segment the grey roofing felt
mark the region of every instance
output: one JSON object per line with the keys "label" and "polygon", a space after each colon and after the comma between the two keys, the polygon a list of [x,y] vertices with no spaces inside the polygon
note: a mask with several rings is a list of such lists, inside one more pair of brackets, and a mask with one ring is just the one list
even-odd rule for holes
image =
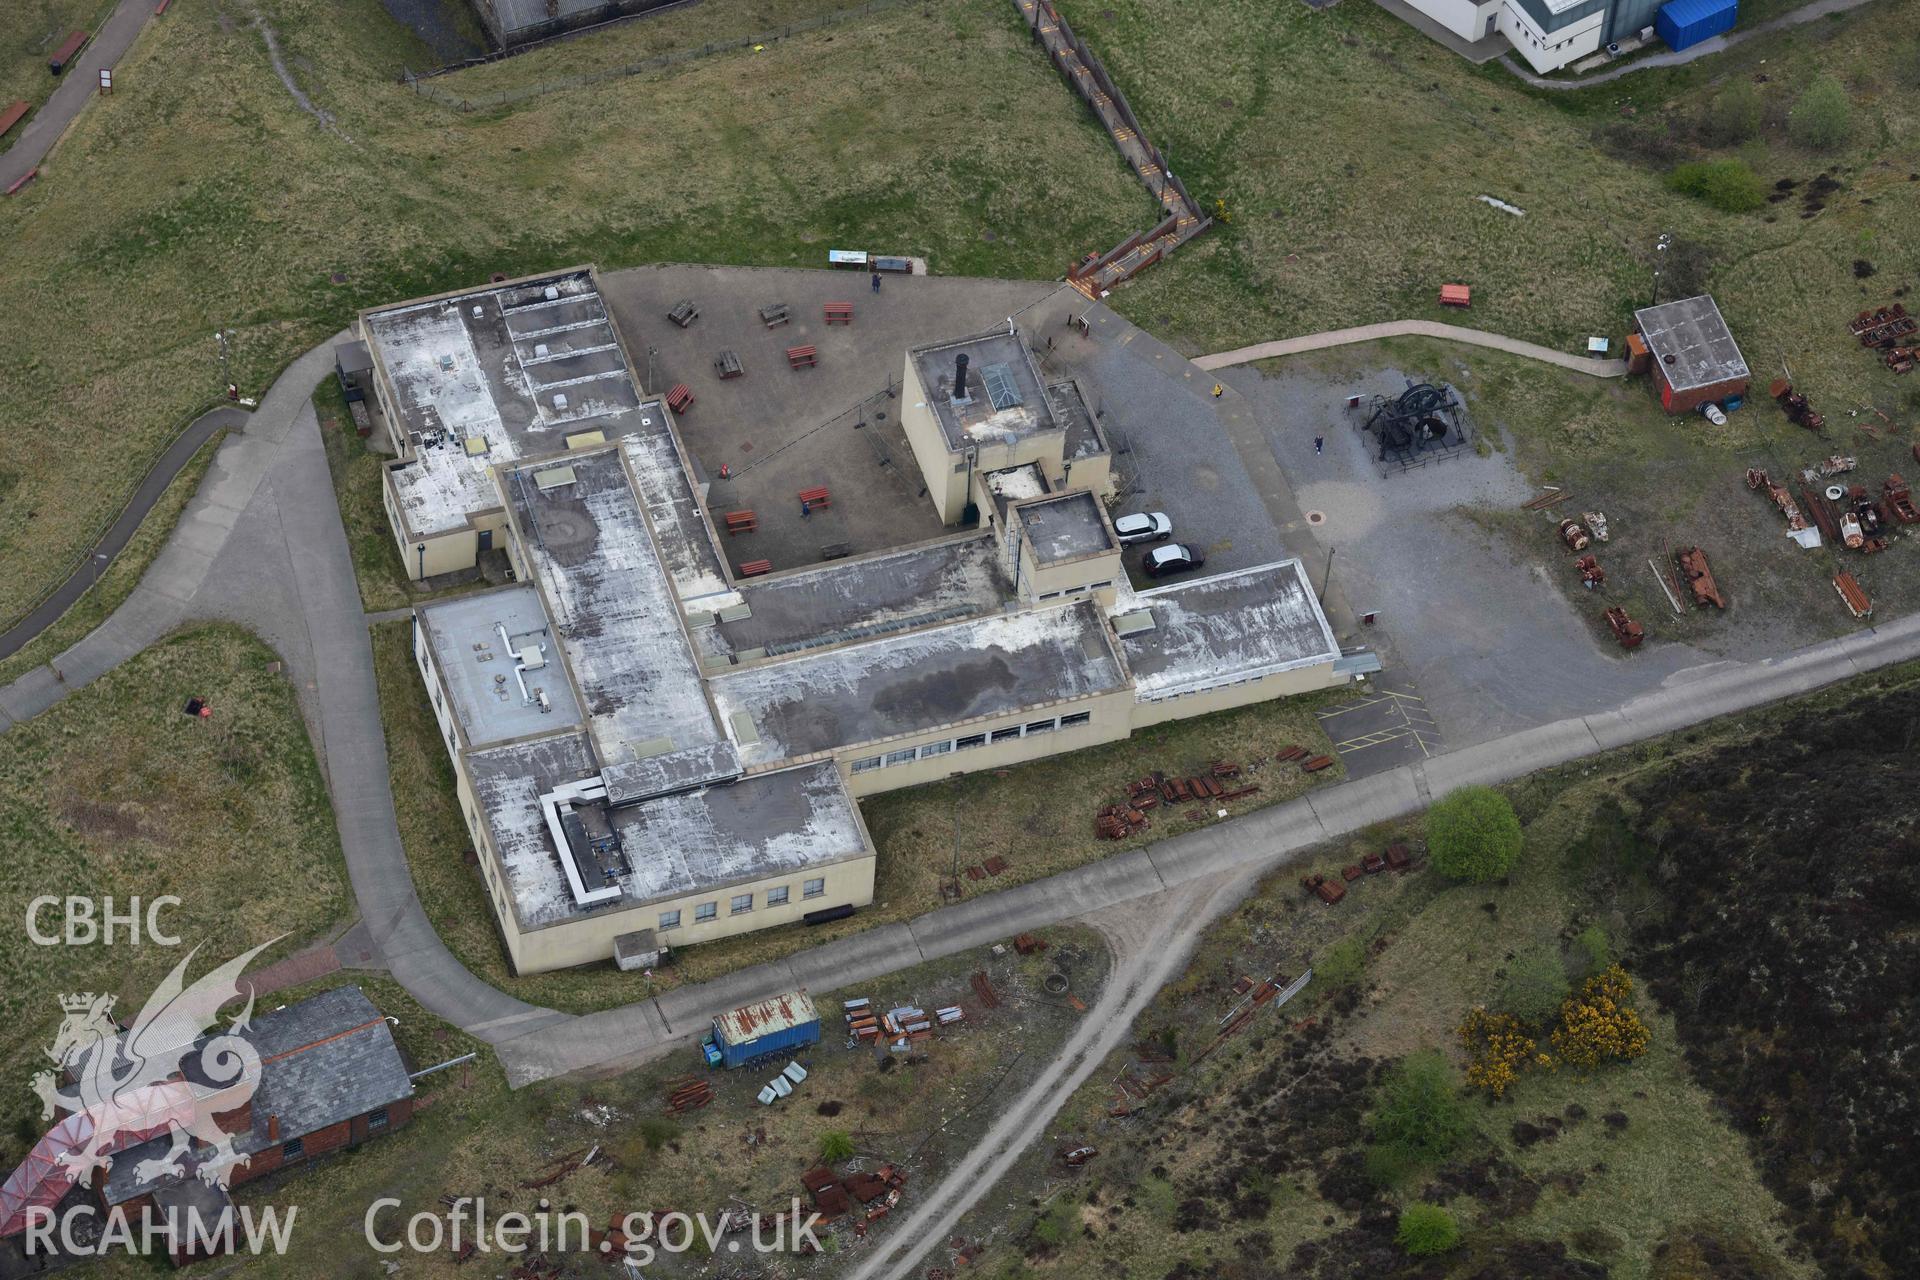
{"label": "grey roofing felt", "polygon": [[1750,372],[1734,338],[1711,297],[1702,295],[1635,311],[1635,323],[1670,386],[1681,391],[1747,378]]}
{"label": "grey roofing felt", "polygon": [[[1001,445],[1060,428],[1042,388],[1037,371],[1023,339],[1005,331],[991,333],[914,349],[910,354],[949,449],[956,452],[970,445]],[[991,367],[1004,368],[1021,403],[997,410],[986,389],[986,370]],[[958,406],[951,398],[957,355],[963,352],[969,356],[968,387],[971,404]]]}
{"label": "grey roofing felt", "polygon": [[1011,583],[1000,564],[994,537],[984,532],[961,539],[945,540],[933,544],[740,583],[739,592],[751,611],[751,618],[721,622],[693,633],[703,651],[719,654],[762,648],[776,656],[996,611],[1011,596]]}
{"label": "grey roofing felt", "polygon": [[482,810],[503,879],[523,925],[555,923],[579,914],[539,804],[539,797],[563,784],[591,778],[597,770],[585,730],[473,752],[464,759],[476,800]]}
{"label": "grey roofing felt", "polygon": [[629,899],[640,902],[677,897],[862,856],[868,851],[863,831],[836,765],[829,761],[745,777],[737,781],[613,810],[611,819],[634,871],[620,881]]}
{"label": "grey roofing felt", "polygon": [[[236,1137],[236,1149],[246,1155],[298,1138],[413,1095],[414,1090],[404,1061],[383,1016],[358,987],[339,987],[287,1006],[256,1015],[243,1035],[260,1055],[259,1084],[251,1102],[252,1130]],[[118,1203],[153,1188],[159,1180],[136,1178],[137,1164],[167,1146],[164,1136],[115,1158],[105,1188],[110,1203]],[[278,1137],[269,1137],[269,1122],[277,1117]]]}
{"label": "grey roofing felt", "polygon": [[1118,639],[1141,700],[1152,700],[1215,687],[1339,657],[1339,647],[1298,560],[1290,560],[1138,592],[1123,608],[1151,610],[1155,628]]}
{"label": "grey roofing felt", "polygon": [[1079,490],[1028,503],[1016,509],[1024,535],[1033,549],[1036,559],[1043,567],[1114,550],[1116,546],[1098,502],[1088,491]]}
{"label": "grey roofing felt", "polygon": [[656,547],[685,609],[703,608],[704,599],[729,592],[728,581],[714,539],[671,431],[668,416],[659,402],[649,402],[630,423],[623,447],[653,528]]}
{"label": "grey roofing felt", "polygon": [[[410,534],[421,537],[466,527],[468,513],[500,506],[488,473],[489,466],[564,450],[568,435],[596,429],[612,439],[640,426],[640,396],[628,371],[624,351],[588,270],[579,269],[524,282],[494,286],[447,298],[403,304],[365,313],[361,326],[392,384],[395,414],[414,445],[414,456],[391,469],[391,480]],[[464,446],[469,437],[487,441],[486,453],[469,455]]]}
{"label": "grey roofing felt", "polygon": [[632,803],[651,797],[685,790],[737,777],[743,767],[731,742],[722,742],[610,765],[602,774],[609,802],[616,805]]}
{"label": "grey roofing felt", "polygon": [[740,743],[742,758],[750,764],[762,764],[901,735],[917,734],[979,718],[995,716],[1123,687],[1124,677],[1108,643],[1105,623],[1089,601],[1046,607],[950,624],[722,674],[709,683],[724,719],[743,712],[758,733],[758,741]]}
{"label": "grey roofing felt", "polygon": [[564,21],[585,14],[595,13],[608,9],[608,0],[492,0],[492,6],[497,16],[504,35],[547,25],[556,20]]}
{"label": "grey roofing felt", "polygon": [[335,348],[336,366],[343,372],[350,374],[365,372],[373,368],[372,354],[366,342],[358,340],[337,344]]}
{"label": "grey roofing felt", "polygon": [[521,541],[565,649],[602,763],[611,764],[665,750],[685,750],[723,740],[705,697],[698,668],[683,631],[676,602],[618,448],[608,447],[567,456],[572,482],[541,490],[539,476],[557,463],[527,465],[502,475]]}
{"label": "grey roofing felt", "polygon": [[[423,606],[416,616],[468,744],[481,746],[514,738],[554,732],[580,724],[580,712],[536,590],[527,584]],[[535,703],[524,701],[515,671],[516,659],[499,637],[501,625],[516,648],[545,645],[547,666],[525,672],[522,678]],[[544,691],[550,709],[544,711],[536,700]]]}
{"label": "grey roofing felt", "polygon": [[1109,446],[1095,419],[1092,407],[1087,402],[1077,379],[1066,379],[1047,384],[1046,390],[1056,420],[1065,430],[1064,460],[1069,463],[1081,459],[1110,453]]}

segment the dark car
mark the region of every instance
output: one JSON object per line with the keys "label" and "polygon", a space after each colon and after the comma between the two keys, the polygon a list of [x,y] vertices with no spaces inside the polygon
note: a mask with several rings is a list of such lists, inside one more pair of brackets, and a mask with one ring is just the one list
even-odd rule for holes
{"label": "dark car", "polygon": [[1199,550],[1177,542],[1154,548],[1143,557],[1143,570],[1150,577],[1162,577],[1194,570],[1204,565],[1207,557]]}

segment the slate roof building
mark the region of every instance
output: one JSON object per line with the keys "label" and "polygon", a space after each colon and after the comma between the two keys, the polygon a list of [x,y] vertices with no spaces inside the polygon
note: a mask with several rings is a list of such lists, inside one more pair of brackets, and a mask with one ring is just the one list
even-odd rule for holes
{"label": "slate roof building", "polygon": [[962,531],[934,541],[761,576],[736,576],[722,551],[672,411],[643,392],[588,267],[366,312],[360,326],[376,365],[375,389],[400,458],[388,467],[388,510],[403,552],[430,573],[471,566],[483,546],[505,550],[515,581],[417,609],[413,648],[455,770],[458,794],[505,946],[520,973],[604,961],[638,969],[667,949],[776,925],[831,918],[872,901],[875,855],[856,797],[1123,739],[1140,726],[1343,683],[1350,673],[1301,566],[1292,560],[1133,593],[1101,494],[1110,490],[1108,447],[1075,382],[1044,382],[1023,336],[1014,327],[908,351],[900,396],[902,425],[938,512]]}

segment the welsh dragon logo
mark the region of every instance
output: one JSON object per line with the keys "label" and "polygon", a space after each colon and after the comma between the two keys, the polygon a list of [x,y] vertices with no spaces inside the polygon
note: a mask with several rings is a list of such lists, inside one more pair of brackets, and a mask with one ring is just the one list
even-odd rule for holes
{"label": "welsh dragon logo", "polygon": [[[81,1146],[58,1157],[84,1187],[121,1150],[166,1134],[170,1146],[158,1157],[141,1161],[133,1172],[141,1181],[186,1176],[190,1168],[205,1183],[226,1186],[235,1166],[247,1162],[215,1120],[248,1104],[259,1084],[260,1056],[242,1033],[249,1027],[254,1005],[253,987],[239,980],[247,965],[277,938],[251,950],[187,984],[185,975],[199,947],[190,952],[155,990],[125,1033],[113,1021],[114,996],[85,993],[60,997],[65,1016],[52,1045],[44,1051],[55,1066],[35,1074],[32,1087],[43,1103],[43,1120],[61,1112],[83,1115],[91,1122],[91,1137]],[[210,1037],[203,1034],[219,1020],[219,1009],[244,995],[246,1004],[224,1029]],[[62,1074],[72,1074],[72,1086],[61,1085]]]}

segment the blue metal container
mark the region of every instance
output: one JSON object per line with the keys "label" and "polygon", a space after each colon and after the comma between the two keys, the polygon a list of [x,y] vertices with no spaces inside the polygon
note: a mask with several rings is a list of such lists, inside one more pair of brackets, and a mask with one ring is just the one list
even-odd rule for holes
{"label": "blue metal container", "polygon": [[819,1018],[811,999],[803,992],[793,992],[739,1008],[714,1019],[711,1031],[702,1044],[702,1052],[709,1066],[719,1065],[732,1069],[767,1059],[783,1056],[819,1041],[821,1035]]}
{"label": "blue metal container", "polygon": [[1670,0],[1656,14],[1655,25],[1658,35],[1672,50],[1683,50],[1731,29],[1737,20],[1737,0]]}

